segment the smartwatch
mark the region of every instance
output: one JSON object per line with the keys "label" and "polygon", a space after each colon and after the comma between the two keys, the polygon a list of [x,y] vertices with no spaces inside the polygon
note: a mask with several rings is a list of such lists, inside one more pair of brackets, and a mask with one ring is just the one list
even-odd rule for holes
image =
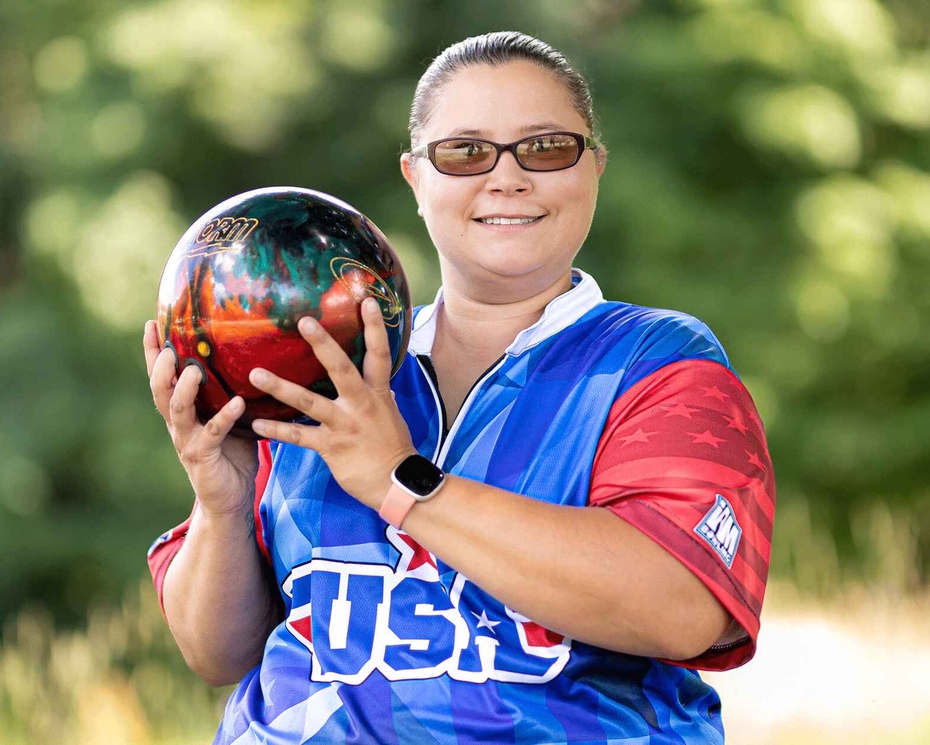
{"label": "smartwatch", "polygon": [[386,522],[399,529],[403,521],[414,504],[428,500],[437,494],[445,482],[445,473],[427,458],[418,454],[407,456],[392,472],[392,485],[382,503],[379,514]]}

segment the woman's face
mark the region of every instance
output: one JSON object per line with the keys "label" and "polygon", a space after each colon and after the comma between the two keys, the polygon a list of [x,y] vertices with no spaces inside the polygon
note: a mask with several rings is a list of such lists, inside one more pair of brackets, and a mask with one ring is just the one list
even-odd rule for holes
{"label": "woman's face", "polygon": [[[551,172],[533,172],[522,169],[509,151],[502,154],[495,168],[489,173],[462,177],[440,174],[426,158],[402,157],[402,172],[413,190],[430,235],[439,253],[444,281],[495,302],[504,302],[543,291],[567,279],[570,267],[589,230],[595,207],[598,179],[604,167],[588,149],[573,168]],[[432,115],[423,132],[420,144],[455,136],[472,136],[504,144],[538,133],[562,131],[590,134],[581,114],[573,107],[568,92],[552,73],[530,62],[519,61],[497,66],[468,66],[457,72],[438,93]],[[527,224],[490,224],[492,217],[534,218]]]}

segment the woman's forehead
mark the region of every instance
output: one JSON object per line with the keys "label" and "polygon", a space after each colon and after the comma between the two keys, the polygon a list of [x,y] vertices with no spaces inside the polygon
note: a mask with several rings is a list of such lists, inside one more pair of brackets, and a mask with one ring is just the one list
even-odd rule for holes
{"label": "woman's forehead", "polygon": [[471,65],[458,70],[446,81],[438,93],[426,131],[433,136],[488,136],[505,130],[509,136],[556,130],[586,131],[584,119],[574,106],[566,85],[553,73],[529,61],[517,61],[498,65]]}

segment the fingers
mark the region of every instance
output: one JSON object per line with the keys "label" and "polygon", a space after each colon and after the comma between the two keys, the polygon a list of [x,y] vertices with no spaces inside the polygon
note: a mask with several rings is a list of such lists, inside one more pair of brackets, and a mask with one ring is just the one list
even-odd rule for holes
{"label": "fingers", "polygon": [[143,345],[147,374],[151,379],[155,362],[161,350],[158,341],[156,325],[154,321],[150,320],[145,323],[143,341]]}
{"label": "fingers", "polygon": [[315,450],[319,452],[323,444],[321,440],[322,435],[319,428],[293,423],[262,419],[258,419],[252,422],[252,428],[260,437],[281,442],[291,443],[304,448]]}
{"label": "fingers", "polygon": [[314,318],[307,316],[299,320],[298,328],[304,339],[312,346],[314,354],[326,370],[340,396],[350,396],[361,392],[365,387],[361,374],[346,353],[325,329]]}
{"label": "fingers", "polygon": [[241,396],[235,396],[221,408],[218,413],[206,423],[200,436],[200,446],[205,450],[215,449],[221,446],[222,442],[245,411],[245,402]]}
{"label": "fingers", "polygon": [[255,368],[250,373],[249,379],[252,384],[260,390],[271,395],[279,401],[297,410],[319,422],[330,422],[336,414],[336,406],[330,399],[312,392],[301,386],[286,380],[262,368]]}
{"label": "fingers", "polygon": [[389,389],[392,364],[389,341],[380,306],[376,299],[370,297],[363,302],[362,307],[366,352],[363,364],[363,375],[366,382],[377,390]]}
{"label": "fingers", "polygon": [[172,350],[164,349],[157,354],[152,365],[152,371],[150,377],[150,387],[156,407],[166,421],[170,421],[169,406],[174,387],[176,372],[176,357]]}
{"label": "fingers", "polygon": [[[379,305],[375,298],[367,298],[362,305],[366,353],[363,365],[364,378],[346,353],[325,329],[312,317],[303,317],[297,326],[302,336],[311,346],[316,357],[326,370],[338,393],[338,399],[333,401],[261,368],[252,369],[249,380],[255,387],[322,424],[331,426],[353,410],[356,417],[360,411],[372,411],[376,404],[370,393],[389,391],[392,362],[388,337]],[[261,436],[311,447],[306,438],[316,436],[316,430],[297,425],[260,420],[253,423],[253,429]],[[345,407],[349,401],[353,402],[349,408]]]}
{"label": "fingers", "polygon": [[196,412],[194,404],[202,378],[200,370],[195,366],[189,365],[181,372],[171,397],[169,410],[170,416],[169,421],[178,439],[184,441],[197,425]]}

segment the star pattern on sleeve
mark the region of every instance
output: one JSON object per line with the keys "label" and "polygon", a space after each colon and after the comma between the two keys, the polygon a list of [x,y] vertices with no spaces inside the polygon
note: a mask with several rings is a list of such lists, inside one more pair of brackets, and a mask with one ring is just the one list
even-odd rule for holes
{"label": "star pattern on sleeve", "polygon": [[679,404],[670,405],[665,407],[665,417],[670,417],[679,416],[691,419],[693,413],[699,410],[697,407],[693,408],[688,406],[683,403],[677,403]]}
{"label": "star pattern on sleeve", "polygon": [[721,391],[716,385],[709,387],[701,387],[704,392],[704,396],[714,398],[722,402],[728,400],[731,396]]}
{"label": "star pattern on sleeve", "polygon": [[637,429],[632,435],[617,438],[623,442],[623,445],[628,445],[632,443],[649,443],[649,438],[660,433],[656,432],[646,432],[641,428]]}
{"label": "star pattern on sleeve", "polygon": [[725,415],[724,417],[727,421],[727,428],[736,430],[745,435],[749,429],[747,425],[737,416],[730,417]]}
{"label": "star pattern on sleeve", "polygon": [[754,413],[746,410],[741,403],[747,394],[737,378],[728,372],[724,375],[699,376],[692,385],[675,393],[666,385],[662,400],[624,420],[613,433],[618,450],[630,453],[624,458],[662,457],[676,455],[697,458],[711,458],[735,470],[746,470],[746,463],[765,473],[767,454],[759,437],[761,426]]}
{"label": "star pattern on sleeve", "polygon": [[[747,643],[723,650],[710,649],[700,660],[723,669],[752,657],[767,578],[775,507],[775,484],[763,426],[748,391],[737,376],[723,364],[707,360],[688,360],[670,364],[648,376],[622,394],[613,405],[601,438],[592,473],[589,504],[607,508],[648,535],[674,555],[708,586],[747,634]],[[742,536],[729,562],[696,530],[716,506],[718,497],[725,501]]]}
{"label": "star pattern on sleeve", "polygon": [[709,445],[716,449],[719,449],[719,443],[725,442],[727,439],[714,436],[709,429],[701,433],[694,433],[688,432],[687,435],[693,437],[693,444],[701,444],[701,443]]}
{"label": "star pattern on sleeve", "polygon": [[766,471],[766,468],[756,452],[748,450],[745,450],[749,462],[763,472]]}

